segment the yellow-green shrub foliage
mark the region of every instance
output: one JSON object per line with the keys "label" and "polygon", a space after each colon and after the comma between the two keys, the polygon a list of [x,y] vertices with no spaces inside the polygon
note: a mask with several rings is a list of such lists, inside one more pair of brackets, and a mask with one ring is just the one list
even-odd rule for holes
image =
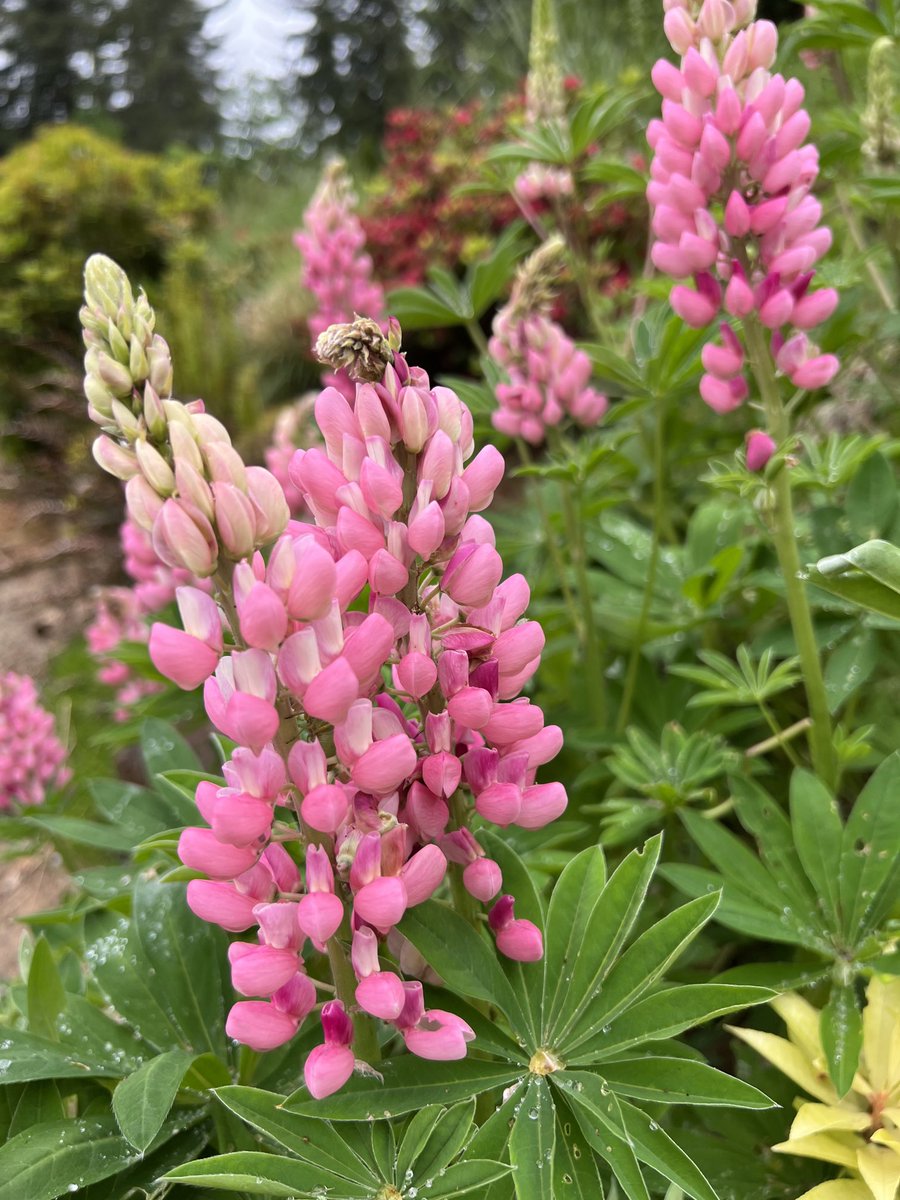
{"label": "yellow-green shrub foliage", "polygon": [[88,255],[101,249],[121,263],[138,284],[151,283],[162,277],[182,242],[203,233],[212,217],[213,195],[203,187],[199,157],[164,158],[135,153],[81,126],[66,125],[43,128],[33,140],[0,160],[0,344],[5,350],[23,346],[31,350],[58,343],[77,348],[78,328],[74,317],[80,302],[83,263]]}

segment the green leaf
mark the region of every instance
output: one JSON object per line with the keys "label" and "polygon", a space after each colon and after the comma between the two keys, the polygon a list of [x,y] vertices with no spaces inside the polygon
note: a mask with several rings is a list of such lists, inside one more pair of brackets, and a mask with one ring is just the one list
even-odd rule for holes
{"label": "green leaf", "polygon": [[123,1067],[112,1055],[95,1059],[89,1058],[76,1049],[14,1029],[3,1029],[2,1036],[3,1083],[8,1084],[54,1078],[120,1077],[123,1073]]}
{"label": "green leaf", "polygon": [[420,1188],[418,1193],[422,1200],[448,1200],[477,1191],[484,1196],[484,1189],[492,1182],[502,1178],[509,1173],[510,1167],[503,1163],[471,1159],[457,1163],[446,1169],[442,1175],[430,1182],[426,1180],[425,1185]]}
{"label": "green leaf", "polygon": [[568,1062],[578,1065],[595,1063],[645,1042],[668,1038],[720,1016],[772,1000],[774,993],[766,988],[717,984],[697,984],[676,986],[648,995],[589,1039],[582,1039],[577,1054],[569,1054]]}
{"label": "green leaf", "polygon": [[864,628],[841,643],[828,659],[824,673],[824,680],[830,713],[836,713],[850,696],[870,678],[879,661],[878,641],[874,631]]}
{"label": "green leaf", "polygon": [[696,897],[708,894],[724,886],[721,902],[714,915],[718,923],[754,938],[797,944],[799,936],[795,926],[789,925],[784,915],[777,916],[768,908],[747,895],[733,883],[725,880],[714,871],[684,863],[667,863],[660,866],[660,875],[686,895]]}
{"label": "green leaf", "polygon": [[188,743],[171,724],[156,718],[146,718],[141,727],[141,750],[148,777],[152,780],[157,774],[176,769],[198,771],[202,769],[202,765]]}
{"label": "green leaf", "polygon": [[328,1121],[303,1117],[282,1108],[285,1097],[279,1094],[245,1086],[225,1086],[216,1091],[217,1098],[238,1117],[308,1163],[321,1166],[325,1170],[367,1188],[375,1187],[378,1182],[369,1165],[359,1157]]}
{"label": "green leaf", "polygon": [[128,920],[120,915],[104,911],[89,914],[85,919],[86,960],[101,991],[114,1009],[134,1027],[152,1045],[161,1052],[181,1043],[182,1036],[178,1025],[161,1003],[158,989],[150,984],[149,966],[135,932]]}
{"label": "green leaf", "polygon": [[196,823],[197,813],[195,798],[197,784],[203,781],[210,781],[221,787],[224,779],[219,775],[179,768],[159,773],[154,777],[155,787],[172,813],[173,819],[166,828],[188,826]]}
{"label": "green leaf", "polygon": [[119,1084],[113,1094],[113,1111],[123,1135],[141,1153],[153,1142],[168,1115],[185,1074],[194,1056],[183,1050],[176,1048],[149,1060]]}
{"label": "green leaf", "polygon": [[388,1183],[395,1182],[395,1171],[396,1145],[391,1124],[387,1121],[373,1121],[368,1123],[369,1137],[372,1159],[382,1180]]}
{"label": "green leaf", "polygon": [[753,1086],[701,1062],[684,1059],[647,1055],[640,1057],[604,1063],[603,1076],[618,1095],[640,1100],[666,1104],[719,1105],[751,1109],[769,1109],[775,1103]]}
{"label": "green leaf", "polygon": [[679,1187],[695,1200],[720,1200],[700,1169],[693,1161],[649,1115],[625,1101],[621,1106],[627,1129],[639,1158]]}
{"label": "green leaf", "polygon": [[856,605],[895,619],[900,619],[900,549],[885,541],[876,539],[862,544],[843,554],[822,558],[809,572],[809,581],[816,586]]}
{"label": "green leaf", "polygon": [[330,1200],[339,1200],[343,1197],[361,1197],[367,1194],[320,1167],[276,1155],[252,1151],[243,1151],[206,1158],[177,1167],[164,1177],[166,1181],[290,1200],[298,1200],[298,1196],[308,1196],[324,1188]]}
{"label": "green leaf", "polygon": [[184,1047],[197,1053],[208,1050],[222,1059],[226,1057],[225,1020],[225,998],[230,992],[223,969],[224,937],[218,928],[200,920],[187,908],[184,885],[139,879],[134,888],[133,926],[150,969],[153,989],[171,1021],[181,1033]]}
{"label": "green leaf", "polygon": [[155,792],[135,784],[113,779],[91,779],[87,785],[98,812],[112,824],[127,832],[132,846],[179,823],[181,817]]}
{"label": "green leaf", "polygon": [[465,919],[444,903],[429,900],[408,910],[398,929],[424,957],[449,987],[463,996],[486,1000],[500,1008],[513,1023],[525,1023],[525,1016],[520,1003],[498,962],[495,950],[472,927]]}
{"label": "green leaf", "polygon": [[523,252],[521,222],[506,228],[501,236],[496,240],[489,256],[475,264],[469,273],[469,288],[475,317],[479,318],[503,293]]}
{"label": "green leaf", "polygon": [[589,1009],[565,1038],[560,1040],[559,1046],[565,1056],[590,1039],[602,1028],[609,1025],[655,982],[679,956],[714,913],[719,903],[719,894],[696,898],[669,913],[638,937],[613,967],[598,994],[594,993]]}
{"label": "green leaf", "polygon": [[22,1089],[3,1140],[8,1140],[22,1132],[46,1123],[64,1120],[66,1115],[57,1082],[51,1078],[27,1083]]}
{"label": "green leaf", "polygon": [[510,1136],[509,1145],[510,1162],[515,1170],[514,1181],[518,1200],[553,1200],[553,1180],[556,1133],[556,1113],[548,1079],[537,1075],[531,1075]]}
{"label": "green leaf", "polygon": [[841,862],[840,897],[845,919],[844,933],[848,938],[859,938],[876,927],[897,900],[892,891],[898,863],[897,848],[900,842],[900,751],[895,751],[879,766],[858,797],[845,824]]}
{"label": "green leaf", "polygon": [[853,982],[841,983],[834,981],[827,1004],[822,1011],[820,1021],[820,1035],[828,1066],[828,1073],[840,1098],[849,1091],[858,1068],[862,1042],[862,1018],[859,1008]]}
{"label": "green leaf", "polygon": [[466,1148],[466,1158],[477,1158],[500,1159],[505,1153],[516,1111],[522,1100],[527,1083],[527,1078],[522,1078],[510,1089],[507,1097],[473,1134]]}
{"label": "green leaf", "polygon": [[439,1120],[448,1110],[439,1105],[429,1105],[414,1113],[407,1124],[398,1151],[396,1173],[397,1179],[413,1178],[415,1163]]}
{"label": "green leaf", "polygon": [[[545,928],[545,909],[528,868],[506,840],[491,830],[479,830],[479,838],[488,854],[498,863],[502,872],[504,890],[515,896],[516,902],[515,912],[517,918],[531,920],[540,930]],[[545,982],[545,959],[531,963],[521,963],[501,958],[501,967],[518,996],[525,998],[531,1036],[535,1042],[540,1042]]]}
{"label": "green leaf", "polygon": [[424,329],[451,327],[464,323],[465,319],[452,307],[439,298],[429,289],[418,287],[402,287],[392,291],[387,295],[386,305],[389,313],[397,317],[404,329],[410,331]]}
{"label": "green leaf", "polygon": [[846,495],[846,511],[854,536],[863,541],[877,538],[885,534],[890,526],[897,509],[897,485],[893,469],[884,456],[877,451],[867,459],[853,477]]}
{"label": "green leaf", "polygon": [[835,929],[839,927],[840,913],[839,880],[843,827],[835,803],[827,789],[816,776],[805,770],[798,769],[793,772],[790,785],[790,809],[793,838],[802,865]]}
{"label": "green leaf", "polygon": [[604,1191],[594,1154],[584,1138],[570,1109],[558,1097],[557,1102],[557,1125],[553,1180],[553,1194],[556,1200],[603,1200]]}
{"label": "green leaf", "polygon": [[0,1200],[51,1200],[68,1194],[73,1183],[79,1188],[114,1175],[137,1160],[139,1154],[120,1136],[113,1116],[102,1116],[50,1122],[22,1132],[0,1147]]}
{"label": "green leaf", "polygon": [[544,1012],[545,1018],[542,1040],[546,1039],[569,992],[563,979],[582,950],[589,918],[602,892],[606,879],[606,866],[602,849],[597,845],[583,851],[568,863],[554,887],[547,916],[545,942],[546,980]]}
{"label": "green leaf", "polygon": [[607,973],[634,926],[659,858],[662,839],[659,835],[649,840],[640,851],[632,851],[622,862],[607,882],[590,915],[580,951],[571,963],[571,970],[563,973],[564,984],[567,989],[555,1021],[546,1036],[550,1044],[562,1045],[563,1035],[573,1026],[590,1003],[595,991]]}
{"label": "green leaf", "polygon": [[497,1088],[505,1087],[520,1075],[521,1071],[502,1064],[496,1064],[469,1058],[457,1061],[440,1062],[419,1060],[410,1055],[379,1063],[378,1068],[384,1082],[367,1077],[354,1076],[340,1092],[321,1100],[312,1100],[305,1089],[301,1089],[284,1101],[287,1111],[334,1121],[357,1121],[397,1116],[434,1103],[446,1104]]}
{"label": "green leaf", "polygon": [[47,832],[53,838],[118,853],[130,851],[134,844],[131,832],[127,829],[74,817],[51,815],[29,816],[21,818],[31,825]]}
{"label": "green leaf", "polygon": [[779,890],[782,901],[795,925],[819,932],[823,927],[813,891],[808,883],[795,847],[790,823],[777,802],[755,783],[743,777],[734,776],[730,781],[739,819],[744,826],[757,840],[762,858],[771,873],[777,889],[774,895],[777,900]]}
{"label": "green leaf", "polygon": [[551,1077],[555,1085],[560,1088],[571,1106],[585,1139],[609,1166],[628,1200],[649,1200],[649,1194],[631,1140],[624,1131],[623,1118],[618,1100],[604,1080],[593,1074],[566,1071]]}
{"label": "green leaf", "polygon": [[[474,1117],[475,1103],[474,1098],[455,1105],[441,1113],[418,1152],[412,1165],[416,1176],[424,1180],[440,1174],[458,1155],[468,1139]],[[400,1171],[398,1162],[398,1182],[402,1184],[404,1177]]]}
{"label": "green leaf", "polygon": [[66,1007],[66,996],[57,966],[46,938],[42,935],[36,940],[28,969],[27,998],[29,1031],[38,1036],[45,1037],[52,1041],[60,1041],[58,1022]]}

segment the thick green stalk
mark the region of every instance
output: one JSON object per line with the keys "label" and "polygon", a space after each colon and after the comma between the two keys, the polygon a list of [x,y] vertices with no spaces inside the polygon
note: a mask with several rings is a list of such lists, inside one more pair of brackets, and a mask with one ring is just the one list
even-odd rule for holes
{"label": "thick green stalk", "polygon": [[353,1012],[355,1005],[356,978],[346,953],[337,934],[325,943],[336,991],[336,997],[341,1000],[347,1013],[353,1013],[352,1019],[354,1032],[353,1051],[357,1058],[370,1064],[380,1060],[381,1055],[374,1024],[371,1018],[361,1011]]}
{"label": "thick green stalk", "polygon": [[[836,768],[832,739],[831,718],[811,613],[803,581],[803,571],[796,537],[790,471],[783,466],[771,482],[773,501],[771,512],[773,539],[785,587],[790,618],[801,666],[812,724],[809,731],[810,750],[815,771],[828,786],[835,786]],[[768,430],[776,444],[783,445],[790,435],[790,423],[782,402],[774,365],[762,326],[754,312],[744,319],[744,327],[751,368],[758,384],[766,415]]]}
{"label": "thick green stalk", "polygon": [[616,726],[617,734],[623,733],[629,721],[637,681],[637,677],[656,581],[660,553],[663,526],[666,520],[665,503],[665,472],[664,439],[666,408],[665,399],[659,396],[656,400],[656,414],[653,443],[653,516],[651,549],[648,561],[640,612],[630,655]]}

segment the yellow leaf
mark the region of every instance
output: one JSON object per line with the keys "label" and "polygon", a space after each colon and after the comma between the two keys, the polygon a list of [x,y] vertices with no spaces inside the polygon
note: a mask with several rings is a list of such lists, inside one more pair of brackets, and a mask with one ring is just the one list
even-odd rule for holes
{"label": "yellow leaf", "polygon": [[833,1086],[825,1074],[818,1072],[802,1049],[786,1039],[764,1032],[748,1028],[729,1027],[730,1031],[748,1044],[783,1073],[811,1095],[827,1104],[837,1104],[838,1097]]}
{"label": "yellow leaf", "polygon": [[809,1103],[801,1106],[792,1125],[790,1136],[792,1140],[813,1134],[833,1132],[861,1132],[869,1127],[871,1120],[869,1113],[846,1108]]}
{"label": "yellow leaf", "polygon": [[814,1134],[796,1139],[791,1138],[772,1147],[776,1151],[817,1159],[853,1169],[857,1169],[858,1149],[858,1139],[851,1134],[834,1133],[830,1134]]}
{"label": "yellow leaf", "polygon": [[858,1169],[864,1181],[868,1186],[876,1200],[895,1200],[900,1177],[900,1156],[885,1147],[869,1144],[858,1154]]}
{"label": "yellow leaf", "polygon": [[873,1089],[878,1092],[888,1092],[900,1085],[900,978],[892,977],[888,979],[876,976],[871,979],[867,989],[867,1003],[863,1011],[863,1056]]}
{"label": "yellow leaf", "polygon": [[900,1155],[900,1131],[884,1128],[880,1128],[872,1134],[871,1141],[887,1147]]}
{"label": "yellow leaf", "polygon": [[778,997],[771,1002],[773,1008],[786,1024],[790,1038],[805,1054],[811,1060],[824,1057],[820,1034],[820,1011],[796,993],[789,992]]}
{"label": "yellow leaf", "polygon": [[829,1181],[815,1187],[801,1196],[798,1200],[872,1200],[872,1194],[867,1186],[859,1180],[843,1179]]}

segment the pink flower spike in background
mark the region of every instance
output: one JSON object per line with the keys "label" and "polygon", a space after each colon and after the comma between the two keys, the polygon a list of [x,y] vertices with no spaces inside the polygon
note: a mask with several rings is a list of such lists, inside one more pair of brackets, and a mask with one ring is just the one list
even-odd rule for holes
{"label": "pink flower spike in background", "polygon": [[[653,82],[662,99],[662,119],[651,122],[647,137],[654,152],[647,194],[653,214],[652,260],[660,271],[679,280],[669,296],[674,309],[690,326],[705,327],[724,314],[742,320],[752,315],[769,334],[771,352],[780,371],[797,387],[811,389],[826,386],[839,370],[837,357],[821,354],[805,332],[831,317],[839,298],[834,288],[812,290],[816,265],[832,244],[831,230],[822,223],[822,207],[811,192],[818,174],[818,150],[807,139],[811,123],[800,82],[772,72],[778,43],[776,27],[767,20],[752,20],[755,4],[732,5],[721,0],[667,0],[665,34],[681,59],[679,68],[663,58],[652,69]],[[725,413],[742,404],[748,394],[742,344],[728,323],[721,323],[722,341],[704,347],[701,396],[716,412]]]}
{"label": "pink flower spike in background", "polygon": [[64,786],[71,776],[66,763],[67,752],[56,734],[53,717],[41,705],[33,680],[28,676],[9,672],[0,676],[0,812],[15,808],[39,805],[44,802],[48,793]]}

